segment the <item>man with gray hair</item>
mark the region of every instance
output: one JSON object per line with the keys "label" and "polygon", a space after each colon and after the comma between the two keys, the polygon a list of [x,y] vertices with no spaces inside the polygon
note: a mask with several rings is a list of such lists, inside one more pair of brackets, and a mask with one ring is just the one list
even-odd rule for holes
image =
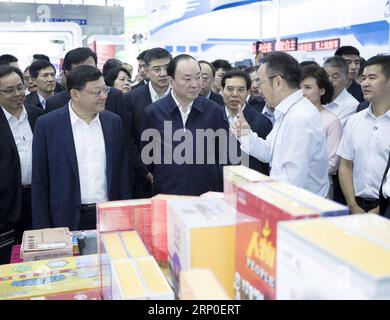
{"label": "man with gray hair", "polygon": [[348,75],[349,69],[347,61],[343,58],[338,56],[334,56],[326,60],[323,66],[327,73],[332,84],[334,88],[334,93],[332,102],[325,106],[326,109],[336,115],[340,121],[344,129],[344,127],[349,117],[356,112],[357,107],[360,103],[347,91],[346,87],[349,79]]}

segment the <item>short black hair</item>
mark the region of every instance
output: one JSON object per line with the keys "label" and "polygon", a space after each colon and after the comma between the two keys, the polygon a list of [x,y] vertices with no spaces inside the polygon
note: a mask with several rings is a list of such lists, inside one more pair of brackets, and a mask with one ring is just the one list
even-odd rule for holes
{"label": "short black hair", "polygon": [[358,76],[362,75],[362,74],[364,70],[364,68],[366,64],[366,60],[362,57],[360,57],[360,66],[358,74]]}
{"label": "short black hair", "polygon": [[219,69],[224,69],[222,70],[229,71],[233,69],[233,68],[230,63],[226,60],[222,59],[217,59],[210,63],[214,66],[214,67],[216,71]]}
{"label": "short black hair", "polygon": [[148,66],[152,60],[167,58],[167,59],[172,60],[172,56],[166,49],[158,47],[156,47],[147,51],[147,52],[144,57],[145,65]]}
{"label": "short black hair", "polygon": [[244,71],[249,75],[254,72],[257,72],[259,67],[260,66],[253,66],[249,67],[246,67]]}
{"label": "short black hair", "polygon": [[267,65],[267,71],[272,73],[274,75],[278,75],[284,78],[289,87],[293,89],[299,88],[299,84],[301,73],[301,68],[297,60],[289,54],[281,51],[276,51],[270,53],[264,57],[264,61],[263,63]]}
{"label": "short black hair", "polygon": [[115,67],[117,68],[113,68],[110,70],[108,72],[104,77],[104,80],[107,86],[113,87],[114,85],[114,83],[118,76],[119,72],[124,72],[131,80],[131,76],[127,69],[126,69],[122,67]]}
{"label": "short black hair", "polygon": [[349,72],[349,68],[348,64],[346,60],[340,56],[334,56],[327,59],[326,60],[323,65],[324,69],[327,66],[340,69],[344,74],[347,78]]}
{"label": "short black hair", "polygon": [[355,55],[360,56],[360,53],[358,49],[352,46],[341,46],[335,51],[334,55],[336,56],[349,55]]}
{"label": "short black hair", "polygon": [[390,56],[388,55],[376,55],[378,56],[374,56],[368,59],[365,64],[365,67],[373,65],[380,65],[382,69],[382,72],[387,80],[390,79]]}
{"label": "short black hair", "polygon": [[216,71],[213,65],[209,62],[204,60],[200,60],[199,62],[198,60],[199,65],[204,64],[208,65],[211,69],[212,71],[213,77],[215,77],[215,73]]}
{"label": "short black hair", "polygon": [[244,79],[246,83],[246,87],[248,91],[251,87],[251,81],[249,75],[245,72],[241,70],[237,69],[233,69],[225,73],[221,80],[222,89],[223,88],[224,88],[226,83],[226,79],[230,79],[234,77],[240,77]]}
{"label": "short black hair", "polygon": [[15,67],[5,64],[4,65],[0,65],[0,78],[1,78],[10,74],[14,72],[19,76],[23,84],[24,84],[24,78],[22,73],[21,70]]}
{"label": "short black hair", "polygon": [[108,72],[112,69],[116,68],[121,67],[123,63],[119,59],[113,58],[109,59],[104,63],[102,70],[103,76],[106,76]]}
{"label": "short black hair", "polygon": [[167,75],[174,79],[177,66],[178,63],[183,60],[193,60],[197,62],[200,68],[199,62],[192,56],[187,54],[180,54],[173,58],[168,65],[167,70]]}
{"label": "short black hair", "polygon": [[50,67],[53,68],[54,72],[56,72],[56,70],[54,66],[49,62],[45,60],[38,60],[36,61],[30,65],[30,71],[29,69],[30,75],[30,77],[35,79],[38,77],[40,70]]}
{"label": "short black hair", "polygon": [[8,54],[4,54],[0,56],[0,65],[8,65],[13,62],[18,62],[18,60],[15,56]]}
{"label": "short black hair", "polygon": [[301,68],[312,65],[319,66],[321,66],[315,61],[303,61],[299,63],[301,67]]}
{"label": "short black hair", "polygon": [[145,59],[145,57],[146,53],[150,50],[145,50],[143,51],[138,55],[136,59],[138,60],[142,60],[143,62]]}
{"label": "short black hair", "polygon": [[94,58],[95,64],[96,66],[97,64],[97,57],[96,53],[91,50],[90,48],[84,47],[81,47],[71,50],[65,55],[63,63],[63,70],[70,71],[72,67],[72,64],[79,64],[84,61],[90,57]]}
{"label": "short black hair", "polygon": [[34,54],[33,57],[33,59],[39,60],[43,60],[49,62],[50,62],[50,58],[46,55],[42,54]]}
{"label": "short black hair", "polygon": [[304,67],[303,66],[300,81],[301,82],[307,78],[309,77],[313,77],[316,81],[317,86],[321,89],[325,89],[325,93],[321,96],[321,104],[325,105],[331,102],[333,97],[334,92],[334,88],[332,84],[329,79],[327,72],[322,67],[314,65],[309,65]]}
{"label": "short black hair", "polygon": [[66,81],[66,86],[69,93],[71,89],[76,89],[80,90],[84,89],[87,83],[93,81],[100,79],[103,75],[99,69],[95,67],[88,65],[81,65],[76,67],[70,71]]}

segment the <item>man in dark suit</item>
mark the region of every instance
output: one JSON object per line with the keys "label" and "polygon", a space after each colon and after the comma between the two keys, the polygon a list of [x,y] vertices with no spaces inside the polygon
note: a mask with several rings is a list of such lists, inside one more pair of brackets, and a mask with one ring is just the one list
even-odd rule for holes
{"label": "man in dark suit", "polygon": [[[225,104],[224,109],[224,116],[229,126],[235,122],[239,114],[239,106],[243,106],[243,112],[246,120],[247,119],[252,131],[256,133],[260,137],[265,139],[272,129],[272,123],[268,118],[257,111],[253,108],[248,107],[246,100],[249,91],[251,87],[251,81],[247,73],[237,70],[233,70],[227,72],[222,78],[221,82],[222,88],[222,93]],[[246,165],[255,170],[268,175],[269,173],[269,165],[260,161],[253,157],[248,155],[249,157],[249,163]],[[243,159],[241,154],[240,143],[236,142],[237,156]],[[237,142],[233,135],[231,141]],[[232,163],[236,165],[240,163]]]}
{"label": "man in dark suit", "polygon": [[390,219],[390,169],[389,171],[390,165],[390,154],[389,157],[387,165],[384,173],[380,190],[380,199],[379,197],[380,203],[380,207],[379,214],[385,217]]}
{"label": "man in dark suit", "polygon": [[138,62],[138,73],[137,75],[138,83],[137,83],[131,87],[132,90],[147,84],[148,83],[148,79],[146,71],[145,57],[147,53],[150,50],[144,50],[139,54],[137,58]]}
{"label": "man in dark suit", "polygon": [[[134,163],[136,148],[134,142],[134,135],[132,123],[133,114],[128,110],[126,108],[122,93],[120,90],[111,87],[106,100],[105,109],[117,114],[121,117],[125,134],[129,164],[128,162],[130,185],[132,185],[134,181]],[[96,67],[97,63],[97,55],[89,48],[80,47],[70,51],[65,55],[63,65],[64,75],[66,79],[71,70],[77,66],[82,65],[88,65]],[[70,99],[70,95],[68,90],[65,90],[49,98],[46,102],[46,106],[45,113],[47,113],[62,107],[68,103]]]}
{"label": "man in dark suit", "polygon": [[19,69],[8,65],[0,66],[0,171],[0,264],[9,263],[11,250],[12,246],[15,242],[20,243],[24,230],[31,230],[31,164],[32,150],[31,148],[34,128],[36,119],[43,112],[37,108],[23,104],[25,93],[25,88],[23,84],[23,75]]}
{"label": "man in dark suit", "polygon": [[216,102],[216,103],[221,106],[225,105],[223,100],[222,95],[216,93],[211,90],[215,75],[215,69],[213,65],[207,61],[201,60],[199,64],[201,68],[202,82],[202,88],[200,94],[200,95],[205,97],[211,100]]}
{"label": "man in dark suit", "polygon": [[167,71],[172,90],[169,95],[152,104],[145,109],[143,121],[143,127],[141,139],[142,145],[141,157],[143,162],[148,165],[154,177],[153,190],[154,195],[160,193],[186,195],[200,195],[209,191],[222,191],[222,168],[223,156],[226,152],[226,141],[228,134],[228,127],[223,118],[223,109],[214,102],[198,95],[201,89],[201,73],[199,64],[194,58],[188,55],[183,54],[177,56],[169,63]]}
{"label": "man in dark suit", "polygon": [[45,110],[46,106],[46,102],[48,98],[54,95],[54,91],[56,86],[55,75],[56,74],[55,67],[51,63],[44,60],[37,60],[30,65],[29,71],[31,79],[35,83],[37,87],[37,91],[35,91],[26,96],[25,103],[36,106],[44,110]]}
{"label": "man in dark suit", "polygon": [[133,191],[133,198],[147,198],[151,197],[151,184],[153,180],[153,177],[146,166],[141,163],[140,152],[141,124],[145,108],[151,104],[168,95],[169,93],[169,83],[166,69],[168,64],[172,58],[171,54],[166,50],[162,48],[153,48],[148,51],[144,57],[144,61],[146,66],[146,74],[149,80],[148,84],[137,88],[124,95],[124,99],[128,110],[133,116],[133,120],[132,127],[134,128],[135,136],[135,141],[137,148],[137,152],[135,170],[135,175]]}
{"label": "man in dark suit", "polygon": [[254,66],[252,67],[246,68],[245,71],[248,75],[251,81],[251,86],[247,100],[246,100],[248,107],[252,108],[257,111],[261,113],[262,113],[265,105],[265,101],[261,95],[261,93],[259,85],[259,79],[257,75],[258,66]]}
{"label": "man in dark suit", "polygon": [[73,69],[67,76],[67,89],[71,97],[70,103],[61,108],[43,116],[37,121],[33,143],[32,190],[32,212],[34,228],[67,227],[73,230],[96,229],[96,203],[114,200],[129,199],[127,150],[124,141],[124,131],[120,117],[104,109],[109,88],[105,86],[104,79],[101,72],[95,67],[83,65]]}
{"label": "man in dark suit", "polygon": [[370,102],[368,101],[364,101],[360,103],[357,108],[356,113],[368,108],[370,104]]}

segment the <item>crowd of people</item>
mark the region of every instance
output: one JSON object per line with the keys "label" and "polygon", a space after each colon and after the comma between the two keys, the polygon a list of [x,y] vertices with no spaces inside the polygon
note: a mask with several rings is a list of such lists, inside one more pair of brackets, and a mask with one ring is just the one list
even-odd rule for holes
{"label": "crowd of people", "polygon": [[320,66],[314,61],[299,62],[289,54],[277,51],[261,56],[256,66],[235,69],[227,60],[199,61],[187,54],[173,56],[166,49],[155,47],[140,53],[138,57],[138,73],[133,83],[133,67],[117,59],[106,60],[102,72],[97,67],[97,56],[91,49],[82,47],[71,50],[65,55],[58,81],[55,68],[46,55],[35,54],[31,63],[23,72],[19,69],[18,59],[8,53],[0,57],[0,264],[9,263],[12,245],[20,243],[24,230],[67,226],[72,230],[96,229],[96,204],[104,201],[147,198],[159,194],[200,195],[209,191],[223,191],[223,165],[242,164],[278,180],[285,181],[349,206],[351,214],[371,212],[390,218],[390,159],[390,56],[374,56],[365,61],[353,46],[342,46]]}

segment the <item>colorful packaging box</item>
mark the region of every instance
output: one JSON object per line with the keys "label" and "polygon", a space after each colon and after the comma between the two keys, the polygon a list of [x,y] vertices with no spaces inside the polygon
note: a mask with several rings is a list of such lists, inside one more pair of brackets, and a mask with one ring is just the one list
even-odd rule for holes
{"label": "colorful packaging box", "polygon": [[267,187],[265,183],[252,183],[238,187],[237,194],[236,268],[234,277],[235,299],[275,299],[276,279],[276,239],[277,223],[280,221],[298,219],[315,218],[320,216],[319,212]]}
{"label": "colorful packaging box", "polygon": [[5,265],[0,265],[0,299],[24,299],[39,296],[44,296],[78,291],[82,290],[97,289],[99,284],[98,271],[98,259],[97,255],[88,255],[90,256],[69,257],[58,259],[46,260]]}
{"label": "colorful packaging box", "polygon": [[182,271],[180,274],[180,300],[231,300],[225,290],[218,281],[213,273],[208,269],[192,269],[188,271]]}
{"label": "colorful packaging box", "polygon": [[159,262],[163,262],[168,263],[167,235],[167,204],[169,200],[176,199],[193,199],[194,197],[187,196],[169,195],[160,194],[151,198],[152,216],[152,248],[151,253],[155,258]]}
{"label": "colorful packaging box", "polygon": [[262,182],[273,181],[270,177],[260,173],[247,167],[240,165],[235,166],[224,166],[223,179],[224,177],[224,198],[226,202],[235,208],[237,200],[237,187],[257,182]]}
{"label": "colorful packaging box", "polygon": [[203,268],[210,269],[231,297],[233,296],[234,259],[235,245],[235,211],[224,200],[218,199],[199,199],[189,200],[173,200],[168,202],[168,242],[169,264],[174,288],[177,294],[181,285],[179,283],[180,272],[189,270],[195,268]]}
{"label": "colorful packaging box", "polygon": [[44,296],[39,296],[28,299],[31,300],[101,300],[101,297],[98,289],[92,289],[90,290],[83,290],[72,292],[65,293],[61,294],[48,295]]}
{"label": "colorful packaging box", "polygon": [[390,220],[374,214],[361,214],[341,217],[324,218],[280,223],[278,226],[277,281],[277,299],[390,299]]}

